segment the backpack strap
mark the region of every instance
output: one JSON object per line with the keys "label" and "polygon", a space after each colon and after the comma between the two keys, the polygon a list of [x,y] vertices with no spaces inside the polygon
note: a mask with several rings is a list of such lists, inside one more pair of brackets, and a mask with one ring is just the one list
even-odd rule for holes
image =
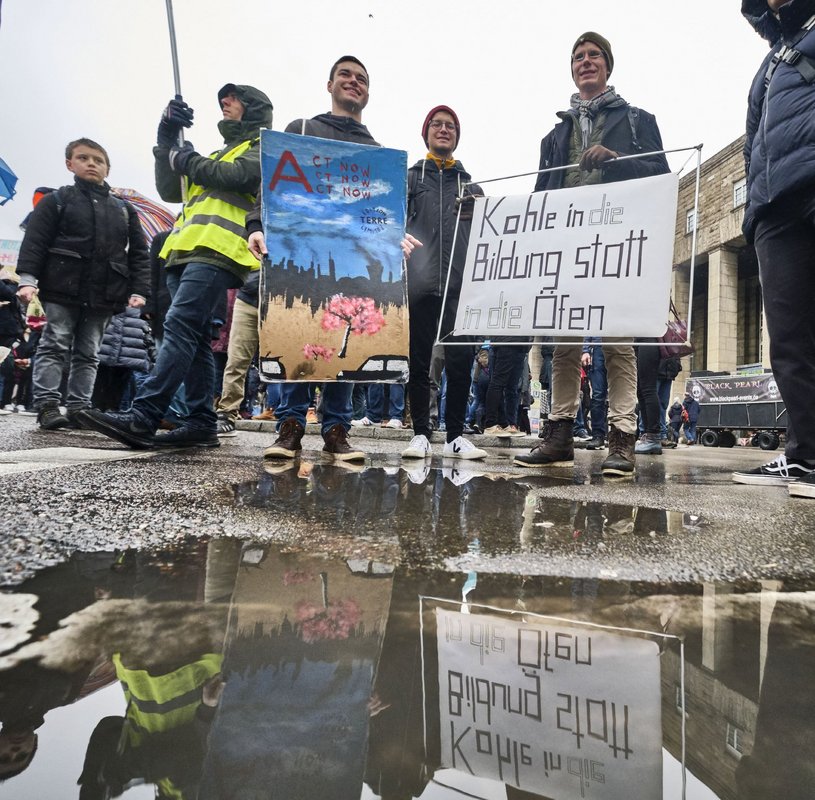
{"label": "backpack strap", "polygon": [[815,15],[812,15],[803,25],[789,45],[782,46],[776,53],[768,65],[764,80],[765,89],[768,86],[778,66],[782,62],[794,67],[808,84],[815,82],[815,60],[794,48],[815,26]]}
{"label": "backpack strap", "polygon": [[629,105],[627,113],[629,123],[631,131],[632,143],[634,149],[638,151],[642,150],[642,148],[638,141],[637,128],[639,117],[639,110],[637,107]]}

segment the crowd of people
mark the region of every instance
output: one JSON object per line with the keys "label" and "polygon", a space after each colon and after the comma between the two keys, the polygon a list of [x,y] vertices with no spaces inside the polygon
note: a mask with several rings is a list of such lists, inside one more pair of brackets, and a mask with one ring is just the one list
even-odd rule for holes
{"label": "crowd of people", "polygon": [[[39,294],[47,319],[33,366],[30,406],[45,430],[76,425],[100,432],[130,447],[218,447],[220,437],[234,435],[237,418],[253,403],[252,364],[258,347],[259,267],[268,250],[261,222],[259,130],[272,127],[272,101],[256,87],[228,83],[219,90],[221,148],[206,157],[182,136],[194,123],[194,111],[179,97],[170,101],[161,117],[154,149],[157,190],[165,201],[184,203],[174,228],[152,251],[153,274],[158,263],[170,298],[153,348],[142,325],[156,280],[151,281],[151,256],[133,208],[108,191],[110,160],[103,147],[89,139],[75,140],[66,149],[66,163],[76,182],[42,198],[32,214],[20,252],[16,295],[26,304]],[[454,154],[462,136],[461,120],[451,106],[437,105],[428,112],[419,129],[428,153],[408,170],[407,224],[402,247],[407,266],[410,372],[407,387],[372,385],[365,390],[350,382],[285,382],[270,389],[265,417],[277,419],[277,438],[263,451],[266,459],[297,458],[307,422],[318,420],[327,458],[355,462],[366,457],[347,437],[353,425],[403,427],[408,418],[414,435],[401,457],[421,460],[430,457],[432,429],[445,431],[444,457],[482,460],[488,454],[471,440],[478,431],[511,438],[529,430],[524,413],[529,377],[529,343],[497,338],[487,346],[452,336],[475,197],[484,194]],[[790,419],[786,453],[766,466],[732,476],[740,483],[797,483],[803,496],[815,496],[815,439],[801,400],[815,384],[815,367],[801,370],[799,342],[812,323],[800,302],[809,299],[808,243],[812,232],[807,170],[797,170],[797,156],[815,140],[815,126],[797,126],[794,141],[785,142],[783,119],[809,108],[810,98],[798,84],[815,40],[806,21],[815,4],[812,0],[744,0],[744,14],[775,47],[756,78],[751,95],[747,143],[749,205],[744,230],[757,247],[772,345],[771,361]],[[575,445],[608,450],[601,467],[606,476],[631,476],[637,455],[658,455],[676,445],[681,427],[687,444],[695,444],[699,405],[691,396],[669,403],[679,360],[661,359],[654,339],[633,346],[607,337],[577,346],[551,341],[542,344],[540,377],[550,403],[534,448],[513,458],[521,468],[540,469],[573,465]],[[535,192],[644,178],[669,172],[655,116],[625,100],[608,82],[616,64],[610,41],[591,30],[578,37],[568,54],[576,90],[554,128],[542,138]],[[332,111],[289,123],[286,132],[375,146],[379,145],[361,119],[369,99],[369,73],[360,59],[347,54],[332,64],[327,85]],[[124,369],[137,375],[130,397],[113,389]],[[145,352],[126,352],[127,363],[104,361],[139,339]],[[783,88],[777,95],[764,90],[773,81]],[[445,345],[434,348],[437,329]],[[220,344],[213,349],[213,326]]]}

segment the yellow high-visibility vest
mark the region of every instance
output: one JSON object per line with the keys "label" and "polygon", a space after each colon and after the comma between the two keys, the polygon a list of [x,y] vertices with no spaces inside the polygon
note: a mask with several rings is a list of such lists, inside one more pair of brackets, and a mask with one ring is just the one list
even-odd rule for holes
{"label": "yellow high-visibility vest", "polygon": [[[259,263],[248,250],[245,235],[246,214],[254,207],[255,196],[251,194],[208,188],[192,183],[187,178],[187,199],[181,214],[177,220],[160,253],[160,257],[166,259],[172,251],[192,251],[199,247],[206,247],[251,270],[259,269]],[[217,159],[221,162],[233,162],[255,144],[258,139],[244,141]],[[217,152],[210,155],[210,159],[216,159]]]}

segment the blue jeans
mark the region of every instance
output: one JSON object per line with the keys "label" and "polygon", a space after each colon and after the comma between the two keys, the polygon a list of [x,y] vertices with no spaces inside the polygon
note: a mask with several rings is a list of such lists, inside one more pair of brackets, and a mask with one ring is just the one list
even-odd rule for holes
{"label": "blue jeans", "polygon": [[70,365],[65,406],[70,412],[90,407],[99,362],[98,353],[104,332],[112,315],[108,312],[91,310],[78,306],[70,306],[46,301],[44,305],[47,322],[38,346],[33,375],[33,405],[38,410],[50,403],[59,404],[62,398],[60,391],[64,366],[70,354]]}
{"label": "blue jeans", "polygon": [[596,345],[592,349],[592,363],[588,375],[591,386],[591,395],[590,412],[592,432],[592,436],[606,438],[607,431],[606,407],[608,396],[608,381],[604,355],[602,346]]}
{"label": "blue jeans", "polygon": [[379,383],[374,383],[368,386],[367,395],[368,399],[367,404],[368,411],[367,415],[371,422],[381,422],[385,419],[402,419],[405,407],[405,395],[404,384],[389,384],[389,399],[388,408],[385,410],[385,384]]}
{"label": "blue jeans", "polygon": [[191,262],[179,268],[168,269],[167,287],[173,300],[164,323],[164,335],[155,366],[133,401],[133,410],[149,424],[156,428],[167,411],[180,385],[184,383],[188,410],[187,424],[192,428],[217,431],[217,419],[213,406],[215,375],[213,354],[211,348],[212,317],[215,306],[227,290],[240,285],[240,279],[223,268],[201,262]]}
{"label": "blue jeans", "polygon": [[[352,394],[355,383],[345,382],[330,382],[322,385],[322,424],[321,431],[323,435],[336,424],[342,424],[346,431],[350,430],[350,423],[352,416]],[[282,384],[280,405],[275,413],[279,421],[278,428],[289,418],[295,418],[302,426],[306,425],[306,414],[311,401],[311,384],[307,382],[288,382]]]}

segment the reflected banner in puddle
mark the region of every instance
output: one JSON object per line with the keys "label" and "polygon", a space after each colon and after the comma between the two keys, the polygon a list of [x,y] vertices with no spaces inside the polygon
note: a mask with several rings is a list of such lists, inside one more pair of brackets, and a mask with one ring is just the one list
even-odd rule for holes
{"label": "reflected banner in puddle", "polygon": [[669,800],[811,798],[815,779],[813,751],[813,596],[808,587],[766,583],[661,585],[591,579],[410,570],[360,558],[345,560],[222,539],[159,553],[79,554],[0,598],[6,624],[0,628],[0,798],[182,798],[186,800],[337,798],[512,798]]}

